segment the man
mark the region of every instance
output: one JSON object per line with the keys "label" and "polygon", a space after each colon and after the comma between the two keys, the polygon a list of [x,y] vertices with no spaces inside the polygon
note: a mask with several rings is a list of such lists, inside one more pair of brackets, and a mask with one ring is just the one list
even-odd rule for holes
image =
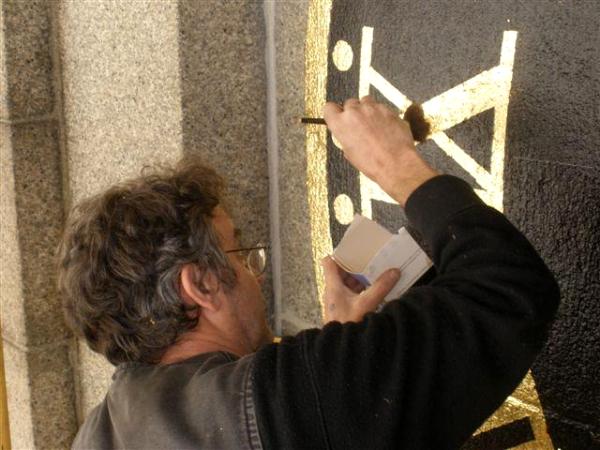
{"label": "man", "polygon": [[66,300],[66,316],[74,329],[118,367],[105,400],[90,413],[75,439],[74,448],[104,448],[377,449],[382,448],[435,449],[458,448],[519,384],[542,345],[560,298],[555,280],[529,243],[500,213],[482,203],[467,184],[454,177],[438,174],[418,156],[408,125],[387,108],[367,98],[325,104],[324,117],[349,162],[378,184],[404,208],[412,225],[420,231],[431,250],[437,274],[429,284],[411,288],[400,299],[387,303],[379,313],[373,313],[399,277],[390,270],[368,289],[350,281],[328,256],[322,260],[325,277],[325,327],[304,331],[273,345],[260,288],[265,259],[264,246],[240,249],[239,234],[222,204],[220,178],[210,170],[190,161],[174,171],[151,174],[116,187],[80,206],[70,219],[61,250],[60,285]]}

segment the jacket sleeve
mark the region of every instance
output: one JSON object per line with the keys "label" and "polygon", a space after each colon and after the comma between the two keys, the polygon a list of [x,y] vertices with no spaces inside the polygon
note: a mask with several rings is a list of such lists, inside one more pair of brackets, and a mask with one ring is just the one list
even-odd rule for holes
{"label": "jacket sleeve", "polygon": [[281,344],[264,347],[256,355],[254,375],[256,406],[261,437],[266,448],[379,448],[434,449],[458,448],[519,384],[542,346],[559,301],[559,291],[554,278],[528,241],[504,216],[481,201],[466,182],[454,177],[443,175],[430,180],[416,190],[408,200],[405,210],[411,224],[420,231],[432,253],[437,275],[429,284],[412,288],[399,299],[388,303],[381,312],[368,314],[360,323],[330,323],[321,330],[307,330],[294,337],[285,338]]}

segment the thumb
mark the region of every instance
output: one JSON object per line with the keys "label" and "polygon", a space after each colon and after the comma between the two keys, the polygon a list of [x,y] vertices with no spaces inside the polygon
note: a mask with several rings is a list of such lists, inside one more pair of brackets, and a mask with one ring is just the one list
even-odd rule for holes
{"label": "thumb", "polygon": [[343,278],[342,280],[341,270],[338,265],[331,256],[326,256],[320,260],[323,269],[323,273],[326,285],[330,287],[338,287],[343,284]]}
{"label": "thumb", "polygon": [[373,308],[379,305],[384,299],[387,294],[391,291],[398,281],[400,279],[401,273],[399,269],[389,269],[381,275],[379,277],[368,289],[363,292],[363,301],[368,303]]}

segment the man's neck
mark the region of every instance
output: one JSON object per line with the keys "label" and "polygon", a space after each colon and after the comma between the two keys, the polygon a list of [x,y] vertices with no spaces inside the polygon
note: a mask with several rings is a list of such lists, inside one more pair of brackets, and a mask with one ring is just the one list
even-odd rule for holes
{"label": "man's neck", "polygon": [[245,339],[227,336],[205,323],[199,323],[195,328],[181,335],[177,342],[167,349],[161,359],[159,364],[164,365],[171,364],[185,360],[200,354],[221,351],[227,352],[241,357],[253,351],[250,344],[245,342]]}

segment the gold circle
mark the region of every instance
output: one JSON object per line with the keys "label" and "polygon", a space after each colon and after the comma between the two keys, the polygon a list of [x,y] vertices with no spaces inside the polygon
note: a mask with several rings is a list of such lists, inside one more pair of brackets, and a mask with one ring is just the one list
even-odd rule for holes
{"label": "gold circle", "polygon": [[340,224],[346,225],[352,222],[354,215],[354,209],[352,201],[348,195],[344,194],[339,194],[334,201],[334,210],[335,216],[337,220]]}
{"label": "gold circle", "polygon": [[341,71],[345,71],[349,70],[352,65],[353,59],[353,52],[351,46],[347,42],[343,40],[339,40],[335,45],[332,54],[333,61],[337,69]]}

